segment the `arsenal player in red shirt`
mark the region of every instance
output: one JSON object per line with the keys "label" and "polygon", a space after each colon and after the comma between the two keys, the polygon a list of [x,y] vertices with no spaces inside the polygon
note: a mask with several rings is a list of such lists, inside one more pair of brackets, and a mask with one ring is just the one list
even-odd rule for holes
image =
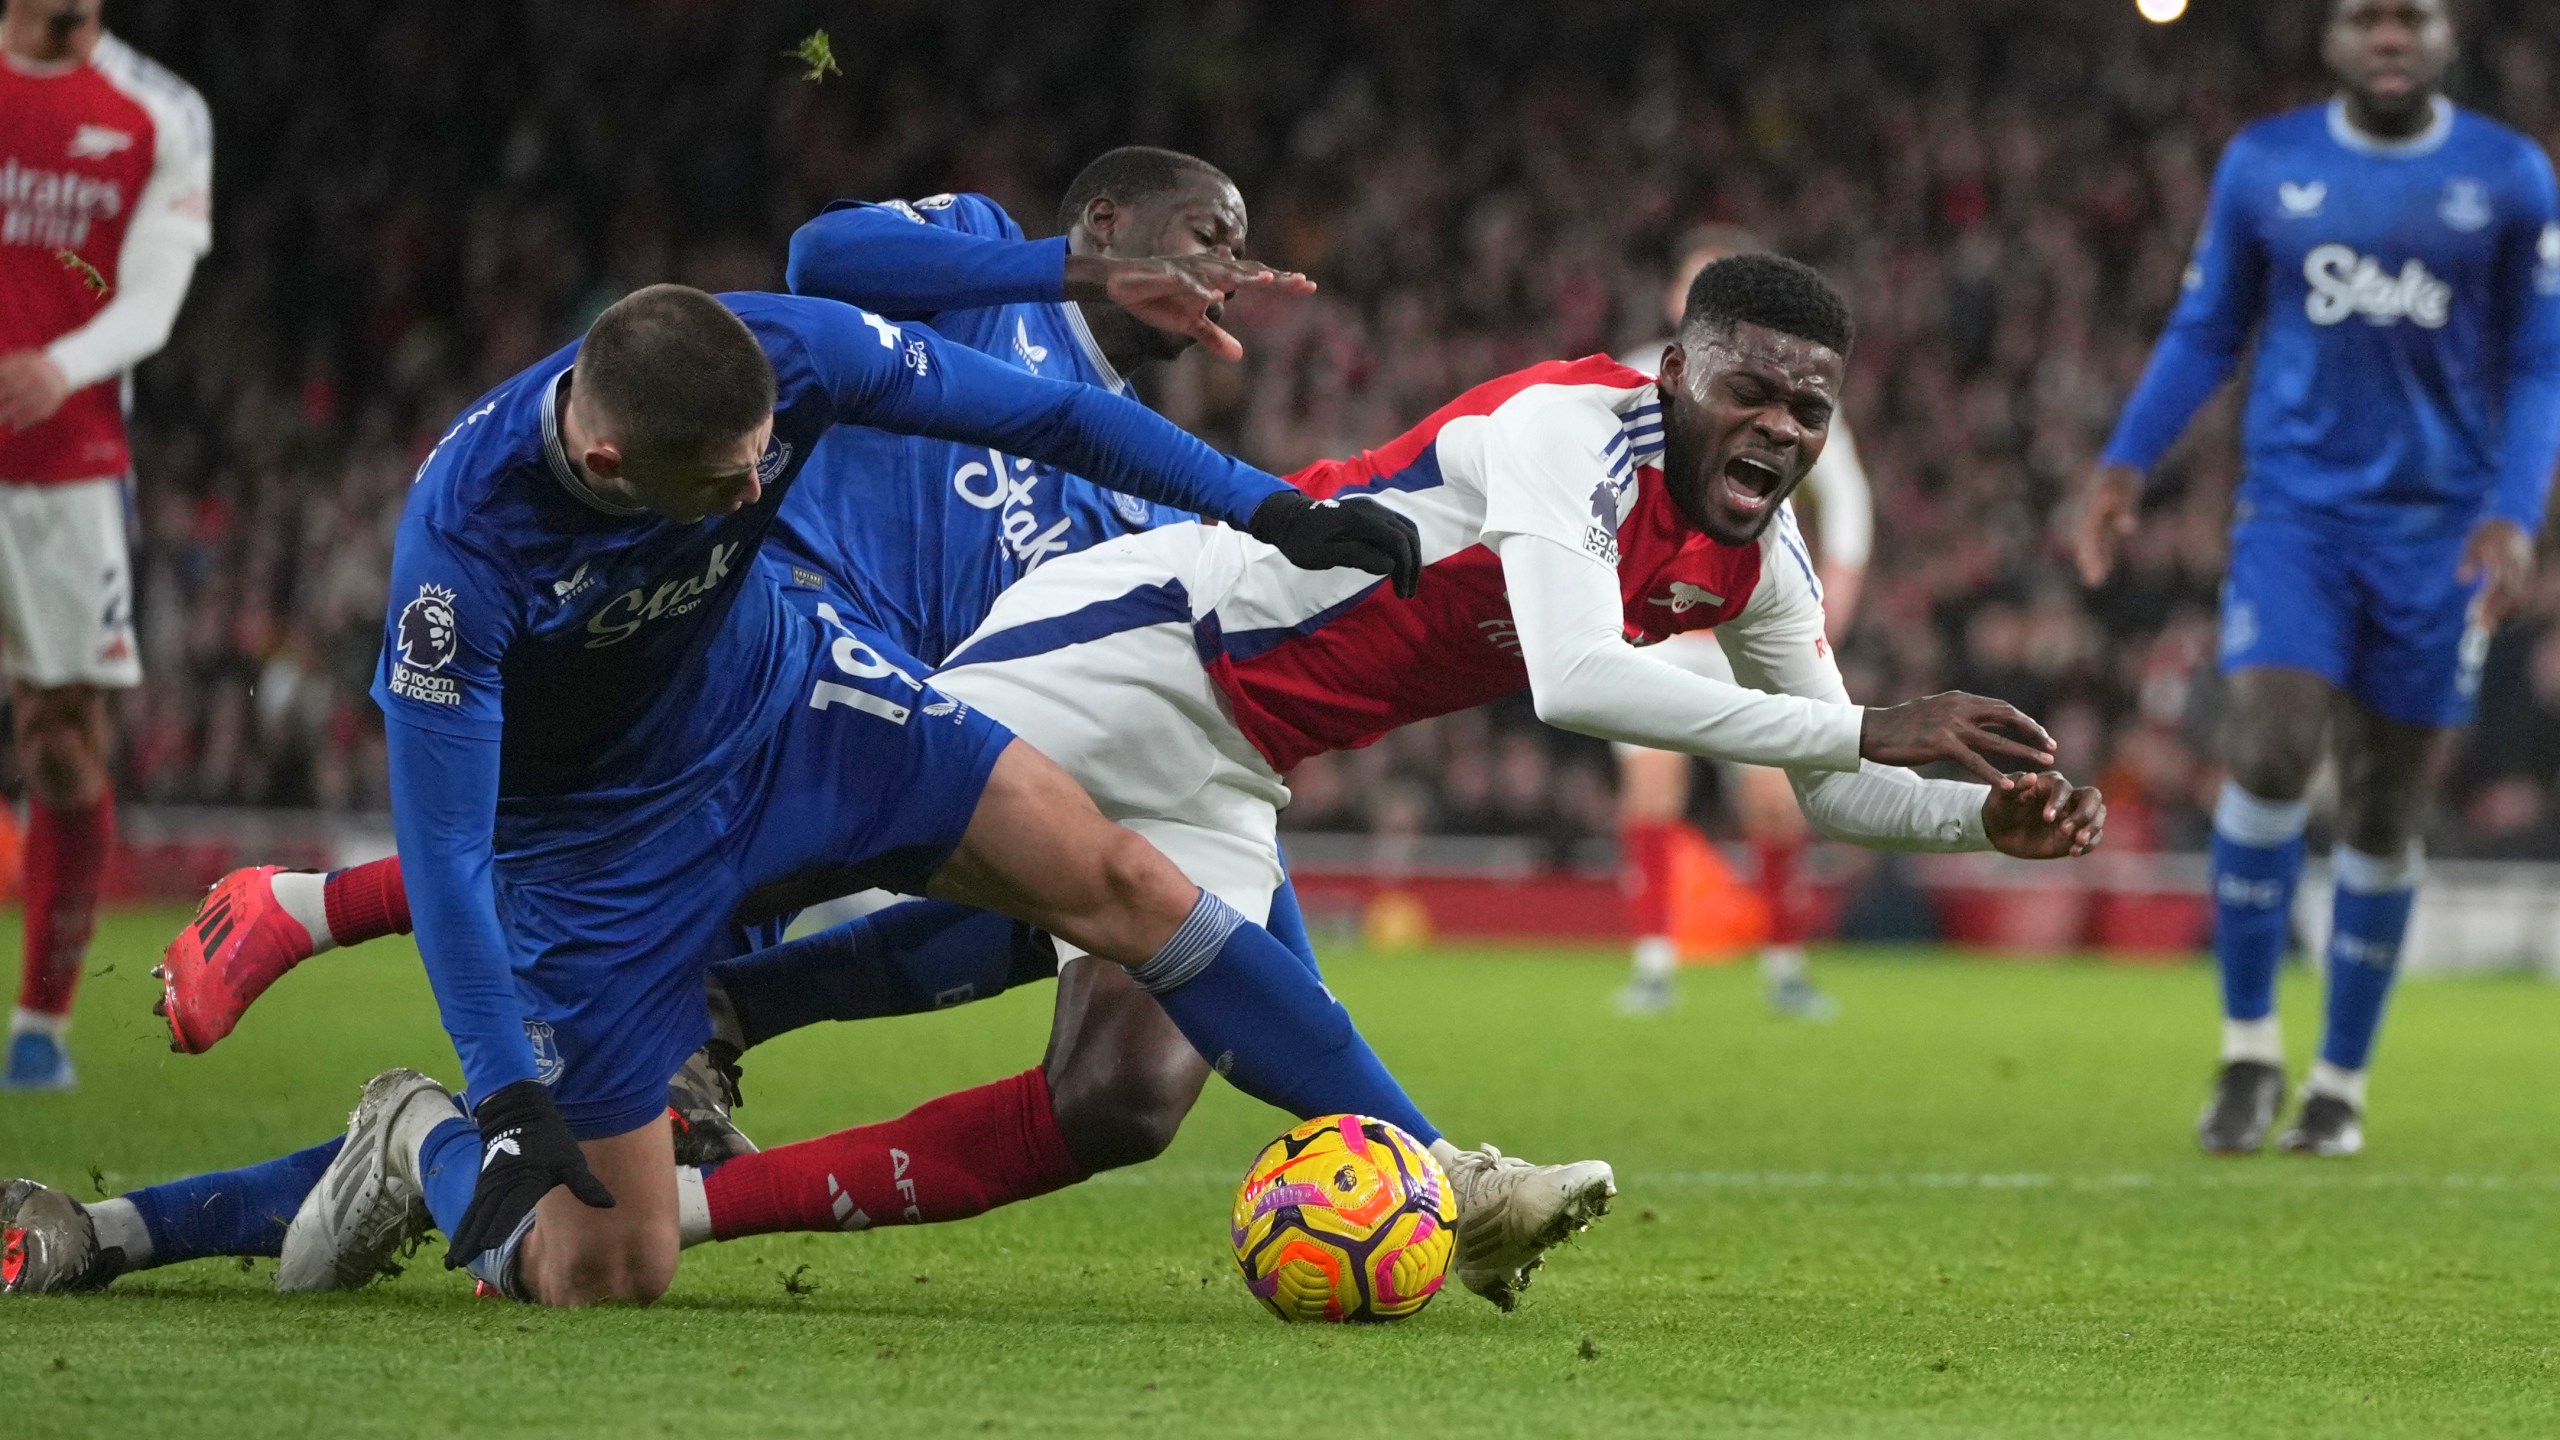
{"label": "arsenal player in red shirt", "polygon": [[25,859],[25,967],[0,1088],[65,1089],[74,1081],[63,1033],[93,921],[96,885],[112,830],[107,691],[138,684],[127,539],[130,461],[125,429],[126,373],[164,345],[198,259],[210,246],[211,139],[208,112],[195,90],[102,30],[99,0],[7,0],[0,8],[0,657],[10,680],[18,756],[29,786],[30,820]]}

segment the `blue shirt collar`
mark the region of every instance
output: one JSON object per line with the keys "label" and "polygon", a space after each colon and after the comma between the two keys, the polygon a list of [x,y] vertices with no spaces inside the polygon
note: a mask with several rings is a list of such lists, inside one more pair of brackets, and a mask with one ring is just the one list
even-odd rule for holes
{"label": "blue shirt collar", "polygon": [[2432,118],[2425,128],[2413,135],[2397,139],[2377,137],[2357,129],[2348,119],[2343,99],[2331,99],[2326,110],[2327,129],[2332,139],[2343,148],[2382,158],[2413,158],[2429,154],[2441,148],[2449,137],[2454,121],[2454,106],[2446,97],[2439,95],[2431,99]]}

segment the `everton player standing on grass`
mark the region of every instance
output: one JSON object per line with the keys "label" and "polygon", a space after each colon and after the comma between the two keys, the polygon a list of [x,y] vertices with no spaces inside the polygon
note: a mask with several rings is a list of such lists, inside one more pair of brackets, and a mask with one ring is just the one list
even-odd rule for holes
{"label": "everton player standing on grass", "polygon": [[2438,91],[2454,47],[2442,0],[2336,0],[2323,50],[2341,90],[2333,101],[2250,125],[2225,149],[2181,300],[2078,506],[2071,534],[2084,580],[2101,584],[2134,520],[2145,475],[2257,337],[2220,644],[2229,687],[2225,783],[2216,811],[2212,877],[2225,1020],[2221,1070],[2196,1134],[2209,1153],[2255,1153],[2273,1125],[2286,1087],[2273,988],[2305,849],[2309,783],[2324,753],[2334,755],[2340,784],[2325,1033],[2284,1150],[2333,1157],[2360,1152],[2368,1060],[2400,955],[2419,873],[2424,779],[2444,731],[2469,719],[2486,638],[2522,601],[2560,441],[2560,214],[2550,160],[2524,136],[2449,103]]}
{"label": "everton player standing on grass", "polygon": [[[1128,373],[1200,342],[1229,360],[1242,351],[1218,323],[1217,291],[1264,273],[1240,262],[1248,216],[1232,181],[1204,159],[1135,145],[1105,152],[1075,176],[1060,207],[1061,238],[1028,243],[1011,217],[982,195],[832,206],[794,235],[787,274],[793,290],[932,325],[936,335],[1032,373],[1126,393]],[[839,426],[825,433],[775,521],[774,555],[832,578],[869,621],[907,652],[933,664],[980,623],[1002,589],[1048,558],[1186,514],[1023,458],[976,446]],[[176,1049],[197,1054],[225,1038],[247,1007],[289,967],[318,952],[410,930],[408,902],[397,856],[322,875],[262,865],[225,875],[164,952],[162,1004]],[[1260,282],[1283,294],[1313,289],[1302,277],[1281,274]]]}
{"label": "everton player standing on grass", "polygon": [[75,1078],[64,1040],[113,826],[107,693],[139,684],[127,539],[130,457],[125,430],[124,375],[165,344],[199,258],[210,246],[211,134],[205,105],[189,86],[102,30],[100,0],[9,0],[0,10],[0,616],[19,764],[28,784],[23,971],[0,1089],[66,1089]]}

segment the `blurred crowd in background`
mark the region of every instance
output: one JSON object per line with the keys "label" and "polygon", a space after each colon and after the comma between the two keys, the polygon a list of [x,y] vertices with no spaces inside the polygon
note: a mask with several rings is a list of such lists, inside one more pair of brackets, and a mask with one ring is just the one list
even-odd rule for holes
{"label": "blurred crowd in background", "polygon": [[[2205,7],[2176,26],[2145,25],[2128,2],[2059,7],[2011,0],[1737,3],[1089,3],[1024,11],[979,0],[635,4],[110,0],[108,23],[202,87],[217,119],[217,242],[169,350],[140,373],[137,434],[140,613],[147,681],[124,710],[123,792],[137,802],[383,807],[381,726],[369,698],[393,527],[413,467],[469,397],[569,339],[612,297],[660,278],[724,289],[778,287],[787,234],[828,199],[986,191],[1042,235],[1068,176],[1101,148],[1141,140],[1194,151],[1230,170],[1251,206],[1253,252],[1322,282],[1312,301],[1240,306],[1241,367],[1190,357],[1144,386],[1172,417],[1275,471],[1384,441],[1469,384],[1540,359],[1622,348],[1661,334],[1663,279],[1680,235],[1704,221],[1740,222],[1831,274],[1861,325],[1846,402],[1878,500],[1876,563],[1843,659],[1853,693],[1885,702],[1955,686],[2016,699],[2061,737],[2064,765],[2108,788],[2111,847],[2200,848],[2215,782],[2214,607],[2237,450],[2231,396],[2209,408],[2174,455],[2125,574],[2095,594],[2070,579],[2050,538],[2054,511],[2095,454],[2174,294],[2219,146],[2250,118],[2321,97],[2316,0]],[[1289,823],[1305,828],[1583,837],[1613,828],[1606,750],[1538,727],[1525,704],[1454,716],[1304,768]],[[2438,853],[2560,856],[2560,565],[2546,565],[2532,610],[2491,652],[2478,727],[2455,753],[2433,844]],[[2560,5],[2460,8],[2456,97],[2560,147]],[[786,51],[823,24],[843,74],[812,83]]]}

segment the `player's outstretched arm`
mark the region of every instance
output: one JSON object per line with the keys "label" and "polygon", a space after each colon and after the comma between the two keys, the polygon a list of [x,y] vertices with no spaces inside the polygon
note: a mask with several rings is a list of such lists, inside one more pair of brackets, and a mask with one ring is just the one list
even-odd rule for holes
{"label": "player's outstretched arm", "polygon": [[1498,552],[1534,706],[1544,722],[1598,738],[1744,763],[1850,771],[1859,765],[1859,710],[1801,696],[1765,693],[1699,676],[1647,655],[1624,639],[1622,606],[1614,569],[1539,533],[1513,533],[1498,538]]}
{"label": "player's outstretched arm", "polygon": [[838,204],[795,230],[789,245],[784,279],[792,293],[835,300],[900,320],[921,320],[939,312],[1020,303],[1053,303],[1069,298],[1065,284],[1066,241],[1062,238],[1033,242],[1012,234],[979,234],[955,227],[969,222],[956,214],[961,207],[994,209],[976,195],[953,198],[950,223],[928,223],[903,204]]}
{"label": "player's outstretched arm", "polygon": [[[1950,695],[1865,711],[1861,727],[1862,765],[1852,774],[1792,767],[1787,773],[1808,821],[1827,838],[1880,850],[1959,852],[1998,848],[2013,854],[2070,854],[2086,817],[2067,805],[2046,818],[2047,787],[2033,775],[1991,775],[1994,785],[1933,779],[1879,760],[1894,754],[1962,749],[1972,767],[1989,763],[1964,730],[1987,726],[2008,730],[2004,745],[2052,746],[2034,722],[2003,703],[1973,696]],[[1850,695],[1826,643],[1822,600],[1797,568],[1780,566],[1768,574],[1742,613],[1716,632],[1738,678],[1748,685],[1850,708]],[[2059,845],[2049,844],[2034,825],[2073,828]]]}
{"label": "player's outstretched arm", "polygon": [[1056,466],[1103,486],[1245,527],[1305,569],[1351,568],[1392,578],[1400,594],[1413,594],[1420,568],[1418,538],[1410,521],[1373,501],[1358,498],[1318,505],[1283,481],[1213,449],[1136,402],[1094,387],[1043,379],[936,337],[925,326],[900,327],[848,307],[833,306],[811,315],[819,324],[815,358],[829,382],[839,421],[980,444]]}
{"label": "player's outstretched arm", "polygon": [[[1240,359],[1243,347],[1217,323],[1219,307],[1236,293],[1250,289],[1290,295],[1311,294],[1316,286],[1304,276],[1209,253],[1141,259],[1070,253],[1063,238],[1031,242],[1011,235],[981,235],[909,218],[901,207],[855,204],[831,209],[800,227],[790,243],[785,282],[794,293],[841,301],[894,318],[922,320],[942,311],[1019,303],[1092,301],[1116,304],[1156,328],[1194,337],[1223,359]],[[972,195],[953,200],[952,207],[992,207]]]}

